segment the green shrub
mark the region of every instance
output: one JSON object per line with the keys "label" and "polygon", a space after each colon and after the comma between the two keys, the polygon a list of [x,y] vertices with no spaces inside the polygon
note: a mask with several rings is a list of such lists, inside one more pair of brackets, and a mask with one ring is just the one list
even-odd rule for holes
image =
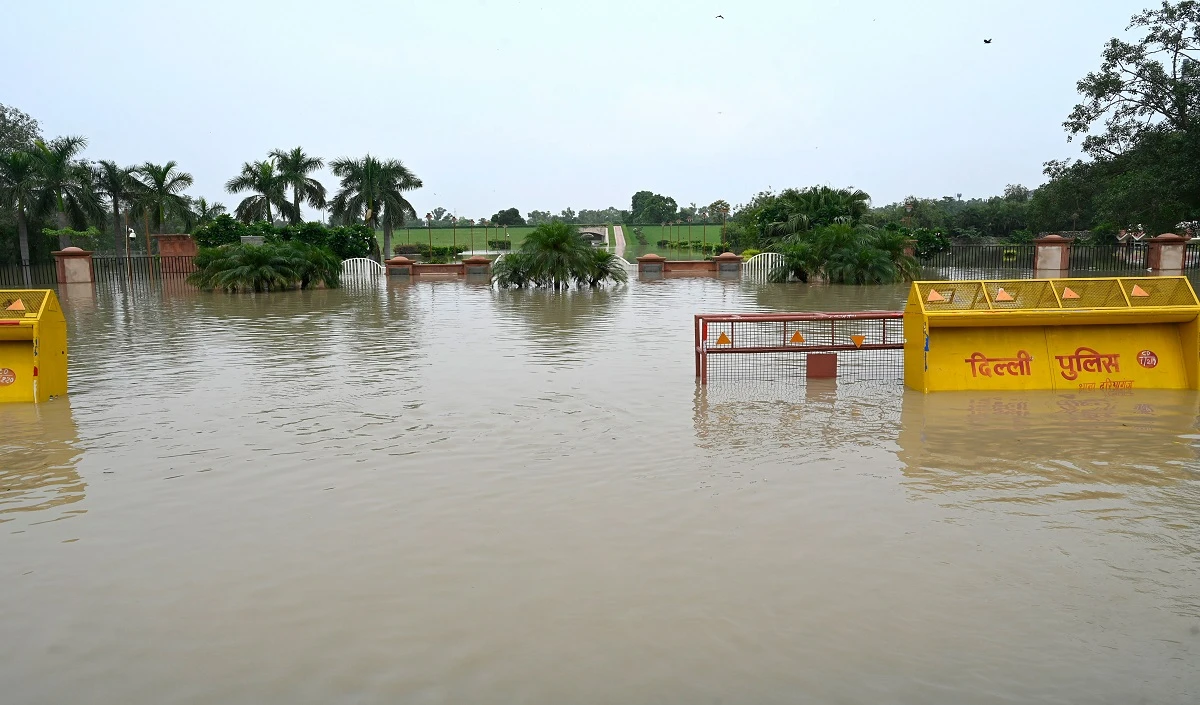
{"label": "green shrub", "polygon": [[211,222],[195,229],[191,235],[200,248],[214,248],[226,245],[240,243],[241,236],[249,234],[247,226],[226,213],[218,216]]}
{"label": "green shrub", "polygon": [[741,252],[741,256],[746,259],[748,259],[761,253],[761,251],[757,249],[751,248],[747,248]]}
{"label": "green shrub", "polygon": [[264,292],[298,288],[305,289],[317,284],[332,288],[340,285],[341,261],[331,250],[301,242],[275,243],[260,245],[231,244],[216,248],[202,248],[195,259],[196,270],[187,280],[198,288],[231,292],[247,291]]}
{"label": "green shrub", "polygon": [[510,251],[512,245],[511,240],[487,240],[487,247],[492,250],[499,251]]}
{"label": "green shrub", "polygon": [[943,233],[924,228],[920,228],[913,233],[916,243],[915,252],[918,257],[923,258],[927,258],[950,249],[950,240]]}

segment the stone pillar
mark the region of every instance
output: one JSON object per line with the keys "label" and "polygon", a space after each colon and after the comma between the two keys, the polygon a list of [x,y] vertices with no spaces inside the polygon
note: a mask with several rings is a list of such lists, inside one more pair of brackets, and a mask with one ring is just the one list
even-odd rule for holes
{"label": "stone pillar", "polygon": [[70,284],[91,283],[95,281],[92,251],[85,251],[77,247],[67,247],[61,251],[53,252],[56,264],[57,282],[61,284]]}
{"label": "stone pillar", "polygon": [[742,265],[743,258],[731,252],[725,252],[714,257],[715,271],[719,274],[740,274]]}
{"label": "stone pillar", "polygon": [[637,258],[638,275],[647,274],[653,274],[660,275],[664,273],[664,266],[665,258],[654,253],[650,253]]}
{"label": "stone pillar", "polygon": [[413,273],[413,262],[405,256],[397,256],[390,259],[385,262],[386,272],[388,277],[411,277]]}
{"label": "stone pillar", "polygon": [[1177,276],[1183,273],[1187,239],[1181,236],[1170,233],[1164,233],[1149,240],[1149,245],[1147,255],[1147,266],[1155,275]]}
{"label": "stone pillar", "polygon": [[490,277],[491,273],[492,260],[486,257],[480,256],[474,256],[466,258],[462,262],[466,276],[485,276]]}
{"label": "stone pillar", "polygon": [[1056,234],[1052,234],[1035,240],[1034,277],[1039,279],[1050,278],[1064,278],[1069,276],[1071,241]]}

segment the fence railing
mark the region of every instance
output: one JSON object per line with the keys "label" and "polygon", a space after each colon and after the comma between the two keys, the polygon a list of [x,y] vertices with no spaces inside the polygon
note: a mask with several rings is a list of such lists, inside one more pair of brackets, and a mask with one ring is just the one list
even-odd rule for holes
{"label": "fence railing", "polygon": [[966,269],[986,269],[1033,268],[1036,246],[1032,244],[955,244],[939,252],[922,257],[920,262],[926,267]]}
{"label": "fence railing", "polygon": [[93,256],[93,264],[96,280],[102,282],[126,279],[184,279],[195,270],[194,257],[186,256],[133,255],[127,258],[116,256]]}
{"label": "fence railing", "polygon": [[23,267],[18,264],[11,264],[0,267],[0,288],[54,288],[57,280],[55,263],[41,263]]}
{"label": "fence railing", "polygon": [[1114,245],[1072,245],[1070,252],[1070,270],[1084,272],[1144,271],[1147,266],[1148,247],[1143,243],[1123,243]]}

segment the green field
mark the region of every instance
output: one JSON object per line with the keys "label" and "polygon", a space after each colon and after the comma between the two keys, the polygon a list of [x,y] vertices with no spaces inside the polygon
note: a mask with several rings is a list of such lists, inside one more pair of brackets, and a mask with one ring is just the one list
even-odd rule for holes
{"label": "green field", "polygon": [[[434,247],[443,247],[456,245],[470,250],[473,241],[475,250],[483,250],[486,246],[486,240],[505,240],[505,228],[490,227],[486,229],[478,226],[474,228],[459,228],[455,229],[443,228],[401,228],[393,231],[393,245],[403,243],[429,244],[431,237]],[[508,239],[512,242],[512,249],[519,248],[526,235],[534,229],[532,226],[509,226],[507,230]],[[382,249],[383,233],[380,229],[376,234]]]}
{"label": "green field", "polygon": [[627,245],[632,246],[637,244],[635,229],[640,229],[650,247],[655,247],[657,242],[661,240],[668,240],[674,242],[703,241],[709,243],[715,243],[720,241],[722,228],[721,224],[711,224],[705,225],[697,224],[692,226],[684,225],[676,226],[646,225],[633,226],[627,225],[623,227],[625,238]]}
{"label": "green field", "polygon": [[[469,249],[474,245],[474,249],[481,250],[485,248],[487,240],[504,240],[506,231],[514,251],[519,248],[528,234],[534,230],[533,226],[490,227],[486,229],[480,226],[473,228],[465,227],[456,229],[442,228],[429,229],[420,227],[401,228],[393,232],[393,245],[403,243],[414,243],[428,245],[431,237],[434,247],[443,247],[456,245]],[[614,243],[612,226],[608,226],[608,242],[611,247]],[[377,230],[376,235],[382,249],[383,241],[383,230]],[[633,244],[627,235],[627,243]]]}

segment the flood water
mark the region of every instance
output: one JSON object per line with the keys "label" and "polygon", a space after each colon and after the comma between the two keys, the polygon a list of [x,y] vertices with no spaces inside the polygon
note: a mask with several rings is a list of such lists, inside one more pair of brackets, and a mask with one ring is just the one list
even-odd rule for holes
{"label": "flood water", "polygon": [[0,406],[0,702],[9,704],[644,703],[1193,703],[1200,699],[1200,397],[1190,393],[972,395],[913,395],[896,384],[848,385],[719,381],[698,389],[692,361],[692,314],[701,311],[898,309],[905,289],[773,286],[683,278],[573,294],[505,292],[451,280],[371,289],[233,296],[157,290],[65,292],[71,343],[71,395],[42,406]]}

